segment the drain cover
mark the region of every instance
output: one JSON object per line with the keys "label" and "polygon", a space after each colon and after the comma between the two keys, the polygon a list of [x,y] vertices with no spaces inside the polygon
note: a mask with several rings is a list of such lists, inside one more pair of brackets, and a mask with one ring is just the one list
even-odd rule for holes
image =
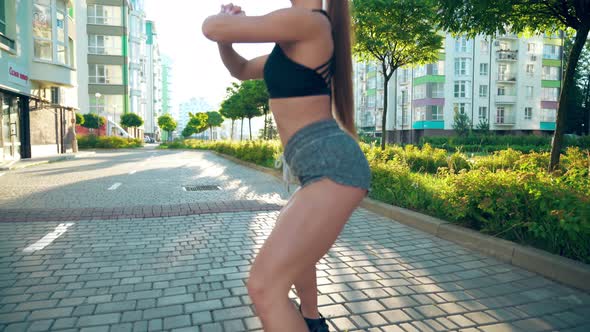
{"label": "drain cover", "polygon": [[182,188],[186,191],[204,191],[221,190],[221,188],[217,185],[198,185],[186,186],[186,185]]}

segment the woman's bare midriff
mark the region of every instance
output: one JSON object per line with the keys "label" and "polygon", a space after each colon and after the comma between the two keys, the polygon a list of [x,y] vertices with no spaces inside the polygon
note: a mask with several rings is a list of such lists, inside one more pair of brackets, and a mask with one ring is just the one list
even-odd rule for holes
{"label": "woman's bare midriff", "polygon": [[331,101],[330,96],[324,95],[319,96],[293,97],[288,98],[274,99],[270,99],[270,107],[277,125],[277,128],[283,147],[285,147],[290,138],[300,129],[312,123],[319,121],[333,118],[331,110]]}

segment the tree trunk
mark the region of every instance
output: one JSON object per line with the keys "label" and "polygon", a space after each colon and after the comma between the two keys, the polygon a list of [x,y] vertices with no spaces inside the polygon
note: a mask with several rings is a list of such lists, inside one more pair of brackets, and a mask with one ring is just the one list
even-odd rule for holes
{"label": "tree trunk", "polygon": [[210,125],[209,130],[210,128],[210,141],[214,140],[213,139],[212,134],[212,128]]}
{"label": "tree trunk", "polygon": [[231,125],[230,140],[233,140],[234,124],[235,120],[233,119],[231,119]]}
{"label": "tree trunk", "polygon": [[268,116],[266,115],[268,115],[266,111],[264,113],[264,126],[263,135],[263,139],[268,139],[267,136],[267,122]]}
{"label": "tree trunk", "polygon": [[240,137],[240,141],[244,140],[243,139],[243,122],[244,118],[241,118],[241,122]]}
{"label": "tree trunk", "polygon": [[252,140],[252,136],[251,125],[251,118],[247,118],[249,119],[249,136],[250,140]]}
{"label": "tree trunk", "polygon": [[563,143],[563,134],[566,123],[568,101],[570,97],[573,83],[575,85],[574,78],[575,71],[583,48],[587,38],[589,29],[587,28],[583,28],[577,31],[574,43],[570,54],[568,58],[563,84],[561,89],[556,121],[556,128],[554,134],[552,145],[549,169],[549,171],[554,171],[559,164],[562,145]]}
{"label": "tree trunk", "polygon": [[[383,150],[385,149],[385,145],[387,137],[386,136],[386,123],[388,107],[388,83],[391,76],[388,77],[385,64],[383,62],[382,67],[382,73],[384,80],[384,98],[382,118],[382,128],[381,149]],[[394,130],[395,132],[395,128],[394,126]]]}

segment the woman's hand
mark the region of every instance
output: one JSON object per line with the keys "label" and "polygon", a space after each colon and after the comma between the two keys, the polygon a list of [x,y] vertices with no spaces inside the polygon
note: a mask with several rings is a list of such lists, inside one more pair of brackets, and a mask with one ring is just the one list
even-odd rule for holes
{"label": "woman's hand", "polygon": [[235,5],[232,3],[229,4],[221,6],[221,10],[220,14],[229,15],[245,15],[245,13],[241,8],[240,6]]}

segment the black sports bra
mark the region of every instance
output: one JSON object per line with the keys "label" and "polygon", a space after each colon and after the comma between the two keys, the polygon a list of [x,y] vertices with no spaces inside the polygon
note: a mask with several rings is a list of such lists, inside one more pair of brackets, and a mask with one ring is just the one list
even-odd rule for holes
{"label": "black sports bra", "polygon": [[[270,98],[282,98],[321,95],[331,95],[332,64],[334,55],[324,64],[315,68],[309,68],[290,59],[283,51],[277,43],[267,59],[264,68],[264,80],[267,86]],[[323,10],[315,9],[313,10],[323,14],[329,19],[328,14]]]}

